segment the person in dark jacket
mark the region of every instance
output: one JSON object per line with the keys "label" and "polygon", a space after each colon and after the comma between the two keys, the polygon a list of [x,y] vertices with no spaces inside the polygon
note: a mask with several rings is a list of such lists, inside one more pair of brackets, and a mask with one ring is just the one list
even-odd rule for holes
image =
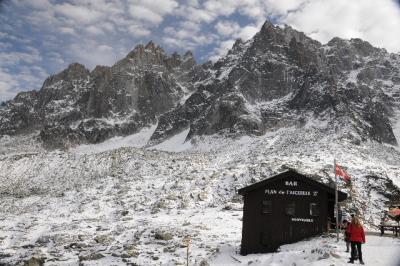
{"label": "person in dark jacket", "polygon": [[360,262],[360,264],[364,264],[362,257],[362,254],[361,245],[366,242],[364,229],[359,220],[355,215],[352,219],[350,226],[349,224],[349,228],[351,247],[351,257],[348,263],[353,263],[356,258],[356,249],[357,247],[358,258]]}
{"label": "person in dark jacket", "polygon": [[350,242],[350,234],[349,229],[350,229],[349,225],[350,227],[350,222],[346,220],[344,220],[343,223],[344,235],[344,239],[346,243],[346,252],[349,252]]}

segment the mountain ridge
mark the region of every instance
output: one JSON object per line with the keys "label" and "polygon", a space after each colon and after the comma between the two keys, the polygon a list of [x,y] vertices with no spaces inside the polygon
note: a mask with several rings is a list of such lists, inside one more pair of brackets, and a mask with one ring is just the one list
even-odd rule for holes
{"label": "mountain ridge", "polygon": [[79,63],[70,64],[65,70],[46,79],[39,91],[26,92],[19,94],[3,108],[0,114],[0,134],[16,134],[34,129],[39,130],[42,143],[49,148],[66,148],[80,144],[101,142],[113,136],[134,134],[142,128],[158,122],[158,126],[150,140],[150,145],[158,144],[189,127],[188,141],[195,136],[215,134],[224,134],[232,136],[249,135],[261,135],[271,130],[294,124],[301,126],[306,120],[324,117],[329,120],[330,127],[354,125],[349,134],[358,141],[372,140],[398,145],[390,120],[399,108],[400,68],[400,56],[375,47],[360,39],[344,40],[336,37],[324,45],[312,39],[288,26],[280,27],[266,21],[258,33],[250,41],[237,40],[228,54],[212,64],[206,63],[198,66],[190,50],[183,55],[175,53],[168,55],[162,48],[151,41],[146,45],[138,45],[122,59],[111,66],[96,66],[91,72]]}

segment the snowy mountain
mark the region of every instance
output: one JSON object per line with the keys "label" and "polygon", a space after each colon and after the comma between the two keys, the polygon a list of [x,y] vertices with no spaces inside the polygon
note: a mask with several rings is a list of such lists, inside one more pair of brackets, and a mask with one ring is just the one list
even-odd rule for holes
{"label": "snowy mountain", "polygon": [[44,145],[50,148],[65,148],[83,143],[98,143],[115,136],[124,136],[137,132],[142,128],[158,122],[158,126],[151,138],[153,144],[161,142],[190,127],[188,139],[198,135],[226,134],[231,135],[262,135],[271,130],[296,125],[301,127],[310,120],[326,120],[326,129],[347,128],[341,133],[356,141],[374,140],[391,144],[397,143],[393,130],[391,120],[399,110],[400,68],[400,55],[387,53],[384,49],[375,48],[361,39],[343,40],[336,37],[324,45],[287,26],[281,28],[267,22],[254,38],[244,43],[238,39],[227,55],[214,64],[196,65],[193,55],[189,52],[182,56],[177,54],[167,55],[162,49],[151,42],[145,46],[139,45],[124,58],[111,67],[98,66],[91,72],[78,63],[72,64],[64,71],[47,79],[40,90],[20,93],[0,111],[0,134],[18,134],[38,129]]}
{"label": "snowy mountain", "polygon": [[259,33],[249,42],[237,41],[227,55],[213,64],[196,65],[191,53],[168,55],[156,44],[140,45],[112,67],[96,67],[92,72],[78,64],[72,64],[64,71],[47,79],[40,90],[21,93],[0,110],[0,265],[22,265],[29,260],[45,261],[45,265],[186,265],[185,237],[191,236],[190,263],[197,265],[216,265],[238,263],[259,265],[268,262],[284,265],[290,257],[303,258],[298,254],[304,250],[308,257],[301,265],[342,265],[337,248],[329,239],[317,239],[315,245],[301,244],[282,248],[282,252],[265,257],[258,255],[244,260],[234,252],[240,250],[242,203],[237,189],[291,168],[325,183],[332,182],[334,157],[352,177],[353,190],[340,181],[339,188],[351,196],[344,206],[345,211],[359,213],[365,225],[372,230],[379,223],[381,212],[389,201],[400,199],[400,151],[397,145],[400,135],[400,55],[388,53],[359,39],[345,40],[336,38],[323,45],[288,27],[281,28],[266,22]]}
{"label": "snowy mountain", "polygon": [[73,144],[86,143],[97,143],[116,135],[126,135],[134,133],[145,126],[155,122],[157,116],[171,109],[184,97],[193,90],[192,84],[201,69],[195,66],[193,55],[189,52],[182,56],[177,54],[168,55],[159,47],[151,42],[145,46],[139,45],[124,58],[111,67],[98,66],[91,72],[76,62],[60,73],[47,78],[40,90],[20,93],[0,111],[0,133],[14,135],[33,130],[40,130],[40,136],[45,146],[50,148],[67,147]]}
{"label": "snowy mountain", "polygon": [[311,120],[326,120],[328,130],[336,127],[347,128],[342,133],[357,142],[371,139],[392,144],[397,144],[391,124],[390,119],[398,109],[400,82],[400,56],[373,47],[360,39],[342,40],[336,37],[324,46],[289,27],[279,28],[266,21],[259,33],[251,40],[245,43],[238,40],[228,54],[213,65],[210,70],[212,76],[202,83],[183,105],[179,105],[173,110],[161,115],[157,129],[152,138],[163,140],[185,128],[190,127],[188,138],[197,135],[220,133],[262,135],[274,129],[296,125],[301,127]]}

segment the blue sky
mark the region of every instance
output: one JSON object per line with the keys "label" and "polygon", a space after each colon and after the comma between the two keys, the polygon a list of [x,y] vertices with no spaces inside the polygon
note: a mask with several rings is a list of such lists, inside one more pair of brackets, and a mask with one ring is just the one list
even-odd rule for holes
{"label": "blue sky", "polygon": [[176,51],[181,52],[192,50],[198,62],[203,62],[210,59],[215,60],[226,53],[236,38],[249,39],[257,32],[267,18],[280,25],[287,24],[324,43],[336,36],[344,38],[360,37],[379,47],[383,47],[392,52],[400,52],[400,11],[398,3],[393,0],[215,0],[45,0],[0,0],[0,101],[12,98],[20,91],[39,89],[47,76],[59,72],[72,62],[80,62],[92,70],[96,64],[111,65],[124,56],[138,44],[152,40],[161,46],[168,52]]}

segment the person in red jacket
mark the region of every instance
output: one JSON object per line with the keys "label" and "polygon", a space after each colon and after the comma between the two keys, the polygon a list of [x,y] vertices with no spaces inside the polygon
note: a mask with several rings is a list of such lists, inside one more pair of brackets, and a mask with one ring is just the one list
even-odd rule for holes
{"label": "person in red jacket", "polygon": [[351,247],[351,257],[348,263],[354,263],[356,251],[357,247],[359,262],[360,260],[360,264],[364,264],[362,257],[362,254],[361,245],[366,242],[364,230],[359,220],[355,215],[352,219],[350,226],[349,224],[349,228]]}

